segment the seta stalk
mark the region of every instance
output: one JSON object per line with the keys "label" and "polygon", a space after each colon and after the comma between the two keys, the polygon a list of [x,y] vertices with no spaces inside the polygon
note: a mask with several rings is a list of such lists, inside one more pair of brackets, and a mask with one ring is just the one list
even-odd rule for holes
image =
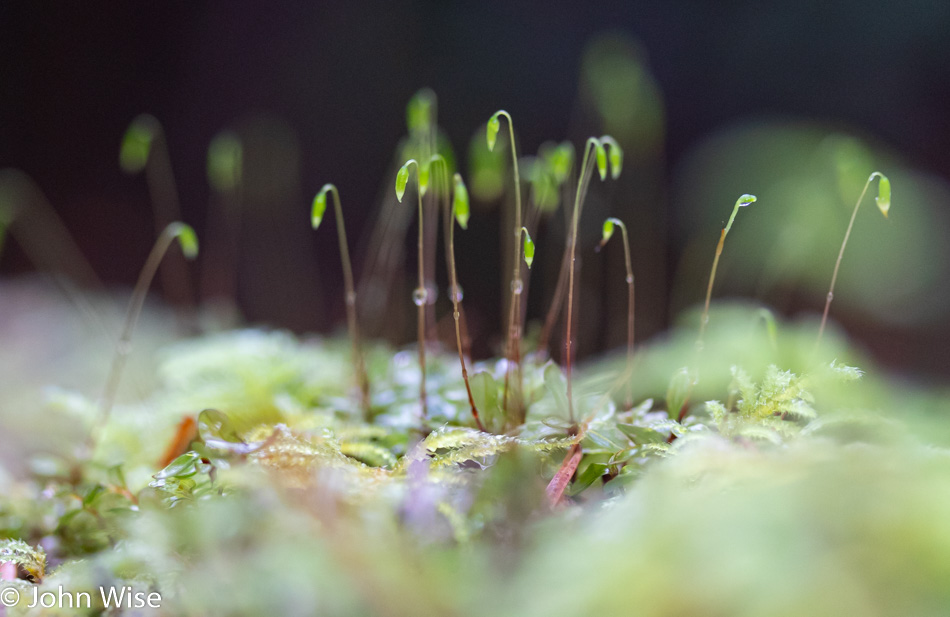
{"label": "seta stalk", "polygon": [[[151,114],[142,114],[133,119],[122,138],[119,159],[122,170],[131,175],[144,172],[153,210],[156,233],[182,218],[177,188],[173,172],[165,134],[159,121]],[[186,313],[193,308],[193,298],[187,270],[182,260],[166,260],[161,267],[160,277],[165,297],[182,307],[187,307],[185,312],[178,315],[187,329],[191,329],[193,316]]]}
{"label": "seta stalk", "polygon": [[708,314],[710,305],[712,291],[719,260],[723,249],[725,239],[732,226],[738,212],[740,208],[745,207],[756,201],[756,196],[748,194],[743,194],[736,202],[734,208],[726,226],[721,231],[719,242],[718,242],[707,288],[703,312],[701,317],[699,334],[696,345],[700,351],[703,347],[703,340],[705,331],[709,318]]}
{"label": "seta stalk", "polygon": [[311,212],[311,225],[315,231],[321,223],[327,207],[327,193],[332,193],[337,227],[338,240],[343,272],[348,329],[350,334],[354,367],[364,419],[369,421],[371,412],[370,388],[360,341],[356,305],[356,294],[339,193],[335,185],[327,183],[319,191],[313,201]]}
{"label": "seta stalk", "polygon": [[826,324],[833,296],[834,289],[844,251],[852,230],[853,225],[860,205],[871,183],[875,178],[879,178],[878,189],[878,194],[875,200],[878,207],[884,217],[888,219],[891,197],[891,187],[889,179],[878,171],[874,171],[868,178],[859,196],[852,213],[835,265],[824,309],[816,343],[816,347],[821,341]]}
{"label": "seta stalk", "polygon": [[431,163],[440,162],[443,170],[443,179],[446,187],[444,201],[444,223],[445,227],[447,267],[450,279],[450,291],[453,307],[453,316],[457,348],[463,379],[465,385],[471,412],[479,430],[485,433],[486,429],[481,420],[472,392],[464,356],[460,322],[461,314],[461,292],[458,286],[454,244],[454,228],[456,221],[463,230],[467,229],[468,221],[470,217],[470,206],[468,190],[460,174],[456,172],[453,177],[453,187],[451,205],[451,212],[449,208],[447,163],[441,155],[434,155]]}
{"label": "seta stalk", "polygon": [[514,178],[515,201],[514,232],[514,243],[512,255],[512,276],[510,286],[511,294],[510,298],[506,352],[507,362],[503,401],[503,407],[506,417],[512,418],[509,409],[509,396],[511,385],[512,372],[516,373],[516,379],[518,398],[514,412],[513,424],[520,424],[523,419],[522,378],[520,351],[521,331],[520,317],[521,313],[521,303],[524,286],[521,276],[521,239],[523,227],[519,169],[516,145],[511,116],[506,110],[499,110],[492,115],[487,124],[487,142],[489,150],[493,150],[500,127],[500,117],[507,118]]}
{"label": "seta stalk", "polygon": [[[189,225],[179,222],[173,222],[168,225],[158,237],[141,271],[132,295],[121,334],[114,353],[110,370],[100,403],[99,429],[104,428],[110,417],[123,369],[132,348],[132,337],[143,307],[146,296],[160,263],[172,244],[177,239],[186,258],[193,260],[198,255],[198,242],[195,232]],[[96,444],[96,436],[92,435],[92,445]]]}
{"label": "seta stalk", "polygon": [[614,232],[615,226],[621,229],[624,248],[626,275],[626,282],[628,290],[627,342],[627,352],[626,381],[628,385],[627,391],[626,408],[631,408],[633,404],[632,387],[630,380],[633,373],[634,329],[634,303],[635,299],[634,280],[627,228],[623,222],[616,218],[611,217],[604,221],[601,242],[597,249],[601,249],[610,240]]}
{"label": "seta stalk", "polygon": [[420,403],[422,420],[427,418],[426,382],[426,354],[425,313],[428,293],[425,282],[424,253],[424,216],[422,199],[428,185],[429,175],[427,167],[423,175],[423,169],[415,159],[410,159],[397,171],[395,186],[397,199],[401,203],[408,183],[410,167],[414,165],[417,171],[418,225],[418,239],[417,243],[418,251],[418,285],[413,294],[413,300],[417,308],[418,355],[420,368]]}
{"label": "seta stalk", "polygon": [[[568,262],[568,287],[565,344],[566,377],[569,418],[574,423],[572,380],[572,337],[576,250],[579,216],[581,208],[595,164],[602,182],[606,178],[608,167],[608,156],[605,144],[605,137],[611,148],[610,161],[611,175],[614,180],[619,177],[622,164],[622,152],[614,139],[606,136],[600,139],[590,137],[585,144],[571,220],[569,257]],[[590,155],[593,150],[595,155],[593,160]]]}

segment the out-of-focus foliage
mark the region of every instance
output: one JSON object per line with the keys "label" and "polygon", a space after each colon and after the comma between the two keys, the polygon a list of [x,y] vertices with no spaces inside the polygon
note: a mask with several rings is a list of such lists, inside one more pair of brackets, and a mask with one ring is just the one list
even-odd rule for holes
{"label": "out-of-focus foliage", "polygon": [[[16,563],[21,580],[0,581],[25,597],[62,586],[74,593],[114,585],[161,593],[163,610],[177,614],[239,614],[538,615],[618,614],[635,605],[647,614],[866,614],[938,614],[950,605],[945,583],[950,571],[948,537],[950,458],[943,433],[918,430],[909,409],[920,401],[851,366],[860,357],[832,332],[817,357],[813,356],[814,324],[763,323],[760,307],[720,306],[713,309],[704,349],[696,351],[692,326],[638,353],[633,384],[640,404],[621,409],[623,360],[608,360],[579,372],[574,391],[578,423],[569,420],[564,372],[554,363],[525,365],[526,424],[502,434],[504,361],[474,364],[471,387],[489,434],[474,429],[458,365],[451,354],[429,354],[429,420],[418,417],[418,370],[413,352],[372,348],[367,358],[372,387],[372,421],[365,422],[350,383],[345,340],[299,340],[287,333],[247,330],[199,338],[169,346],[160,354],[160,384],[145,400],[121,406],[92,461],[76,460],[69,452],[34,454],[29,473],[0,474],[0,553]],[[573,446],[583,454],[561,503],[552,508],[543,490]],[[158,463],[184,414],[194,416],[195,438],[161,468]],[[91,423],[94,413],[51,411],[70,414]],[[72,407],[93,406],[76,393]],[[9,614],[27,614],[23,603]]]}
{"label": "out-of-focus foliage", "polygon": [[[877,320],[899,324],[924,324],[940,322],[950,306],[950,292],[943,283],[950,274],[950,257],[945,239],[950,231],[950,222],[942,205],[950,201],[950,187],[940,179],[906,167],[888,153],[848,134],[833,134],[814,124],[762,120],[747,123],[716,133],[700,145],[680,167],[675,184],[677,209],[682,215],[679,225],[689,242],[679,275],[679,294],[688,294],[703,277],[706,262],[698,256],[711,253],[722,215],[709,204],[728,203],[739,185],[759,196],[755,224],[740,221],[730,234],[728,250],[721,257],[719,286],[735,293],[767,298],[774,303],[782,302],[790,286],[808,291],[818,304],[825,298],[836,257],[856,201],[872,169],[886,167],[889,185],[894,183],[894,205],[886,218],[876,215],[867,203],[858,214],[842,263],[835,293],[835,310],[863,313]],[[872,185],[867,198],[877,193]]]}
{"label": "out-of-focus foliage", "polygon": [[[508,358],[468,364],[469,384],[456,354],[433,344],[420,370],[415,349],[394,350],[380,344],[363,349],[369,388],[364,408],[351,367],[351,341],[256,329],[211,333],[160,346],[171,335],[159,328],[144,332],[146,366],[130,372],[137,381],[106,416],[96,398],[107,353],[90,354],[77,324],[30,320],[22,309],[0,324],[16,351],[0,350],[0,439],[0,599],[21,598],[6,614],[28,615],[32,594],[59,590],[90,593],[95,604],[79,613],[103,614],[98,588],[118,586],[160,594],[164,614],[203,615],[650,615],[935,615],[950,612],[950,434],[945,393],[923,394],[881,379],[870,362],[832,326],[818,347],[814,322],[783,323],[765,306],[716,303],[700,331],[696,312],[686,312],[675,329],[638,347],[633,358],[603,358],[586,366],[563,369],[526,341],[515,387]],[[741,169],[744,186],[762,196],[755,226],[742,222],[722,261],[723,276],[756,281],[766,291],[787,272],[824,289],[823,267],[833,261],[812,246],[839,246],[843,216],[879,156],[852,137],[822,138],[815,130],[766,127],[720,138],[715,156],[702,151],[681,171],[690,233],[720,228],[707,202],[728,203],[737,192],[729,182]],[[524,257],[531,267],[540,217],[555,210],[578,174],[618,175],[626,150],[632,172],[661,152],[664,127],[660,94],[637,47],[620,37],[595,42],[583,59],[584,87],[610,137],[592,138],[594,160],[588,169],[576,169],[573,145],[548,143],[521,161],[532,204],[524,231]],[[950,296],[929,286],[947,265],[937,262],[941,224],[924,199],[945,189],[892,164],[898,204],[886,235],[866,216],[842,271],[840,295],[904,321],[933,317]],[[396,160],[416,162],[419,191],[451,189],[432,161],[444,157],[445,179],[454,178],[456,215],[465,228],[469,204],[448,141],[438,128],[436,95],[424,88],[407,105],[407,134]],[[212,146],[208,170],[215,189],[249,196],[263,216],[266,197],[295,173],[296,149],[245,164],[243,145],[230,136]],[[500,111],[475,135],[469,157],[472,196],[495,204],[506,190],[512,139],[498,140]],[[377,267],[387,285],[395,271],[410,208],[386,208]],[[141,172],[161,128],[145,115],[134,122],[123,143],[122,166]],[[890,181],[881,175],[876,204],[886,216],[890,206]],[[400,201],[410,179],[408,162],[394,177]],[[321,191],[311,221],[319,225],[327,205]],[[40,338],[55,340],[45,356],[30,345]],[[522,399],[517,422],[509,418],[511,396]],[[58,385],[37,397],[38,383]],[[745,194],[720,235],[729,231]],[[0,309],[10,300],[0,287]]]}
{"label": "out-of-focus foliage", "polygon": [[604,130],[621,142],[634,161],[654,155],[661,149],[665,131],[665,115],[661,92],[649,69],[645,51],[636,43],[620,33],[601,36],[589,45],[582,62],[582,83],[586,88],[586,94],[602,120]]}

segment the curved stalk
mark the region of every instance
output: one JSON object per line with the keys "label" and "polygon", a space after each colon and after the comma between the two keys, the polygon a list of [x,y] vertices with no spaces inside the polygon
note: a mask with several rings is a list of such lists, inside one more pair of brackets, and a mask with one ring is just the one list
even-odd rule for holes
{"label": "curved stalk", "polygon": [[[539,363],[543,363],[546,357],[549,357],[548,343],[563,303],[567,281],[567,273],[569,253],[569,234],[565,233],[565,242],[556,285],[548,311],[540,335],[536,354]],[[573,145],[569,142],[564,142],[558,147],[562,152],[562,162],[557,172],[557,181],[561,198],[565,204],[569,203],[572,190],[568,181],[572,177],[575,163],[574,150]],[[565,230],[570,228],[570,211],[565,205]]]}
{"label": "curved stalk", "polygon": [[756,196],[748,194],[743,194],[736,202],[734,208],[726,226],[721,231],[721,235],[716,250],[708,284],[704,307],[700,322],[700,330],[696,345],[698,349],[702,349],[704,333],[708,322],[708,315],[710,304],[712,290],[720,256],[722,252],[725,239],[733,223],[740,208],[747,206],[756,201]]}
{"label": "curved stalk", "polygon": [[450,279],[450,293],[453,306],[453,316],[458,355],[471,413],[479,430],[486,432],[475,403],[471,388],[464,356],[460,325],[461,309],[461,295],[458,286],[454,247],[454,228],[456,220],[461,228],[466,230],[470,212],[468,191],[460,174],[455,172],[453,179],[454,187],[450,210],[448,169],[446,160],[438,153],[430,158],[430,166],[440,162],[445,191],[443,200],[444,212],[443,217],[447,268]]}
{"label": "curved stalk", "polygon": [[891,191],[889,179],[879,172],[875,171],[868,178],[859,196],[852,213],[835,265],[823,312],[816,345],[820,342],[826,325],[837,277],[845,248],[851,233],[858,209],[871,183],[875,177],[879,178],[879,193],[875,201],[883,215],[887,218],[890,205],[890,195]]}
{"label": "curved stalk", "polygon": [[99,425],[100,429],[106,425],[110,417],[122,372],[132,348],[131,343],[133,334],[142,310],[150,285],[163,258],[173,242],[177,239],[186,258],[194,259],[198,252],[198,243],[193,228],[181,222],[173,222],[167,226],[159,236],[151,251],[139,276],[130,301],[122,331],[113,356],[113,360],[100,403],[100,412]]}
{"label": "curved stalk", "polygon": [[339,246],[342,265],[345,290],[345,301],[347,316],[348,328],[351,339],[354,368],[358,386],[360,391],[361,403],[364,419],[368,421],[371,415],[371,404],[369,383],[361,347],[356,308],[356,294],[352,269],[348,248],[342,211],[338,189],[334,184],[326,183],[314,199],[311,215],[311,222],[313,229],[317,229],[321,222],[326,208],[326,195],[329,191],[333,196]]}
{"label": "curved stalk", "polygon": [[627,229],[623,222],[616,218],[611,217],[606,220],[603,227],[603,237],[598,249],[602,248],[610,240],[615,226],[620,227],[623,239],[626,273],[626,280],[628,291],[627,343],[627,354],[626,381],[628,385],[627,390],[626,408],[631,408],[633,404],[631,377],[633,373],[634,325],[634,303],[635,299],[634,280],[628,234]]}
{"label": "curved stalk", "polygon": [[523,420],[523,401],[521,397],[523,386],[520,355],[521,329],[520,317],[521,313],[521,303],[524,286],[521,276],[521,251],[522,209],[520,187],[520,177],[517,152],[512,120],[510,114],[504,110],[498,110],[489,120],[487,127],[487,138],[489,150],[493,150],[494,145],[500,125],[499,117],[505,117],[508,123],[514,179],[515,199],[514,241],[512,256],[512,276],[510,286],[511,294],[510,298],[506,352],[507,362],[503,401],[504,414],[509,417],[509,401],[510,383],[513,370],[516,374],[517,391],[519,396],[514,413],[513,424],[520,424]]}
{"label": "curved stalk", "polygon": [[111,332],[106,326],[101,311],[97,311],[83,294],[81,289],[91,289],[98,292],[104,291],[104,286],[65,225],[41,189],[29,175],[17,169],[8,168],[0,170],[0,229],[0,251],[7,232],[11,235],[38,270],[48,272],[54,282],[88,322],[104,334]]}
{"label": "curved stalk", "polygon": [[[568,264],[568,288],[565,345],[565,357],[568,407],[570,421],[574,422],[573,398],[572,393],[572,337],[574,286],[575,276],[575,261],[579,215],[583,199],[586,194],[595,163],[602,181],[606,178],[608,162],[606,150],[601,139],[590,137],[585,144],[580,173],[571,220],[570,245]],[[616,178],[619,174],[619,168],[612,175]],[[617,157],[611,156],[611,163],[617,161]],[[590,155],[591,151],[595,152],[595,158],[591,159]],[[616,149],[616,141],[612,144]]]}
{"label": "curved stalk", "polygon": [[[160,122],[151,114],[142,114],[134,118],[123,137],[120,152],[120,167],[129,174],[144,172],[152,206],[156,232],[182,218],[177,187],[173,172],[165,134]],[[192,327],[187,323],[194,317],[186,313],[193,309],[194,301],[187,271],[183,261],[173,260],[164,262],[160,269],[161,284],[166,298],[186,308],[186,312],[179,315],[186,327]]]}
{"label": "curved stalk", "polygon": [[427,418],[426,382],[425,319],[426,302],[428,293],[425,283],[424,258],[424,218],[422,198],[428,183],[428,176],[424,185],[422,177],[422,168],[415,159],[409,159],[398,171],[396,177],[396,192],[397,198],[401,204],[408,181],[410,166],[415,165],[417,172],[418,223],[418,257],[417,261],[418,285],[413,295],[413,300],[417,308],[418,355],[420,368],[420,403],[422,420]]}

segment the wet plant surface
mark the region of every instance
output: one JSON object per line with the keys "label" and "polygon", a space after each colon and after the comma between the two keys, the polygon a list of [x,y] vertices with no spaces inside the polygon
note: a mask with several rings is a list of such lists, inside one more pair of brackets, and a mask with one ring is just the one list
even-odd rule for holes
{"label": "wet plant surface", "polygon": [[[703,307],[663,336],[634,345],[635,288],[627,226],[614,216],[603,223],[601,247],[621,228],[626,279],[627,331],[614,353],[577,364],[572,351],[578,314],[573,265],[581,250],[577,229],[592,179],[620,176],[624,152],[611,136],[588,139],[576,165],[571,144],[548,145],[524,166],[529,198],[524,205],[512,117],[500,110],[487,122],[487,145],[493,150],[503,116],[508,122],[515,209],[503,236],[512,253],[502,278],[512,280],[504,323],[505,347],[497,358],[472,361],[466,339],[463,295],[455,266],[455,223],[465,230],[472,215],[467,186],[437,137],[434,95],[425,90],[409,103],[409,133],[394,180],[397,199],[416,216],[416,344],[399,348],[363,338],[340,191],[326,183],[311,203],[310,225],[320,227],[331,198],[346,288],[347,336],[302,338],[281,330],[211,327],[186,309],[143,308],[146,291],[167,249],[196,257],[199,245],[191,227],[156,216],[163,229],[133,295],[115,354],[88,347],[71,324],[76,308],[53,309],[47,338],[6,346],[0,354],[13,407],[4,407],[0,483],[0,596],[9,615],[45,614],[292,615],[749,615],[944,614],[950,607],[950,432],[945,393],[917,390],[882,373],[826,319],[845,245],[841,246],[822,320],[784,321],[759,304],[712,301],[716,269],[738,210],[755,202],[737,225],[751,225],[768,198],[742,194],[718,237]],[[542,336],[525,336],[523,306],[538,265],[563,272]],[[161,126],[138,117],[123,142],[122,167],[157,175],[156,187],[170,184],[152,169]],[[439,236],[444,246],[453,336],[441,343],[430,337],[429,297]],[[240,144],[231,140],[212,147],[211,182],[223,192],[241,190]],[[546,229],[539,221],[561,206],[571,222],[561,261],[538,263]],[[0,298],[13,332],[31,318],[16,299],[49,291],[5,282]],[[62,358],[41,384],[23,378],[34,355],[59,344]],[[891,181],[874,171],[863,190],[879,177],[877,205],[888,216]],[[117,313],[115,300],[90,294],[93,315]],[[562,350],[547,346],[552,327],[563,328]],[[170,342],[182,322],[200,331]],[[40,598],[63,591],[68,595],[47,606]],[[88,383],[106,374],[104,391]],[[102,590],[126,591],[121,600]]]}

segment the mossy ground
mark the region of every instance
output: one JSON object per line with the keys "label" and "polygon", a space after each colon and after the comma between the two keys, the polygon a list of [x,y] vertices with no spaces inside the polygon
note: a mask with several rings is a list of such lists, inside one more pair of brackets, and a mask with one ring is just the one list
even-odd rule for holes
{"label": "mossy ground", "polygon": [[[29,599],[32,588],[95,592],[100,586],[125,585],[162,594],[162,614],[510,615],[717,614],[938,615],[950,610],[950,461],[945,420],[929,412],[943,405],[940,395],[921,396],[883,380],[867,360],[833,335],[813,357],[814,322],[780,324],[774,342],[753,318],[758,307],[715,306],[702,353],[695,352],[693,324],[640,349],[633,378],[636,406],[625,411],[622,354],[580,367],[575,388],[578,435],[566,415],[563,374],[555,364],[525,360],[527,422],[507,428],[500,405],[504,360],[475,363],[479,403],[492,434],[475,431],[453,350],[429,353],[429,419],[420,420],[414,352],[374,346],[366,354],[373,394],[372,418],[364,420],[355,395],[345,339],[299,338],[280,331],[244,330],[212,334],[160,347],[153,355],[158,383],[144,397],[123,399],[90,461],[77,458],[74,439],[54,439],[60,430],[81,431],[96,422],[94,396],[54,389],[25,425],[60,446],[19,451],[14,473],[0,471],[0,535],[16,540],[20,579],[1,583]],[[553,508],[546,488],[575,442],[584,456],[562,499]],[[160,469],[178,427],[189,417],[197,420],[197,433],[183,442],[181,458]],[[693,383],[682,419],[675,378],[684,365]],[[851,363],[870,369],[862,377]]]}

